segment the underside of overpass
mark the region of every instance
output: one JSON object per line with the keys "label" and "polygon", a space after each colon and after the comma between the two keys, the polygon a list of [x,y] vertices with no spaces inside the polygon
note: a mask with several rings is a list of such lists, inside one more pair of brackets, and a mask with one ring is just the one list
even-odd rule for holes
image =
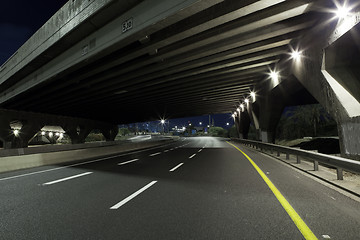
{"label": "underside of overpass", "polygon": [[[359,138],[360,134],[359,119],[359,65],[359,7],[355,1],[340,2],[325,0],[243,0],[174,0],[90,1],[77,0],[69,2],[57,13],[10,59],[0,69],[0,108],[68,116],[109,122],[113,124],[157,120],[161,117],[174,118],[215,113],[235,113],[238,122],[242,112],[247,113],[259,131],[259,139],[272,142],[274,129],[284,107],[289,105],[319,102],[334,116],[338,123],[343,155],[356,156],[360,154]],[[278,82],[274,82],[269,75],[271,71],[279,73]],[[334,13],[342,7],[349,12],[343,16],[338,16]],[[300,59],[291,59],[291,52],[299,49]],[[240,104],[245,104],[246,110],[236,111]],[[351,142],[358,141],[357,145],[346,143],[349,136]],[[256,93],[255,98],[250,97],[251,92]]]}

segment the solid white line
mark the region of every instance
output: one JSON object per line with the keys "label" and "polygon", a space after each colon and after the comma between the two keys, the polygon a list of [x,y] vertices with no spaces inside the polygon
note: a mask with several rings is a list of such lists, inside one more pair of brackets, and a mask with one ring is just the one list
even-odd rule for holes
{"label": "solid white line", "polygon": [[201,149],[197,152],[201,152],[203,150]]}
{"label": "solid white line", "polygon": [[152,156],[150,157],[155,156],[161,154],[161,152],[159,152],[157,153],[151,154],[148,156]]}
{"label": "solid white line", "polygon": [[133,162],[140,160],[138,159],[132,159],[134,160],[125,161],[127,162],[118,163],[118,165],[123,165]]}
{"label": "solid white line", "polygon": [[144,191],[149,188],[156,183],[157,183],[157,181],[153,181],[151,182],[145,186],[129,196],[121,201],[110,208],[111,209],[117,209],[119,208],[131,200]]}
{"label": "solid white line", "polygon": [[45,183],[41,184],[43,185],[50,185],[61,182],[76,178],[91,174],[93,173],[91,172],[85,172],[87,173],[80,174],[65,178],[49,182]]}
{"label": "solid white line", "polygon": [[176,170],[176,169],[180,167],[185,163],[181,163],[179,164],[175,167],[168,171],[172,172]]}
{"label": "solid white line", "polygon": [[190,156],[189,159],[193,158],[193,157],[197,155],[195,154],[194,154]]}

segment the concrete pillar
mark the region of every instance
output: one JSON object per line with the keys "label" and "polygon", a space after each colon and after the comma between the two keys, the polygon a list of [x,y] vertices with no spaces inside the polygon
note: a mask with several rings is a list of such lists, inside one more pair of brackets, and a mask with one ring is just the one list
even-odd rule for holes
{"label": "concrete pillar", "polygon": [[360,95],[359,91],[360,81],[359,63],[358,58],[360,51],[358,48],[358,38],[352,33],[360,31],[360,11],[355,13],[353,19],[336,20],[337,24],[330,25],[326,28],[316,29],[300,42],[298,44],[303,56],[300,60],[288,62],[282,65],[292,70],[290,71],[301,83],[335,119],[338,125],[341,154],[344,157],[360,160]]}
{"label": "concrete pillar", "polygon": [[259,121],[260,135],[262,142],[271,143],[275,143],[276,132],[276,128],[281,117],[283,111],[285,107],[285,102],[281,93],[280,95],[277,91],[273,90],[262,94],[261,97],[258,97],[259,101],[259,113],[260,117]]}
{"label": "concrete pillar", "polygon": [[26,121],[22,121],[23,126],[22,127],[19,131],[18,136],[14,136],[12,143],[12,148],[24,148],[28,147],[28,144],[35,136],[41,129],[44,125],[39,122],[40,121],[32,120],[28,120]]}
{"label": "concrete pillar", "polygon": [[1,115],[0,118],[0,140],[2,141],[4,150],[5,149],[9,149],[12,148],[12,142],[14,138],[14,135],[10,127],[10,119],[3,115]]}
{"label": "concrete pillar", "polygon": [[240,113],[240,121],[239,128],[240,134],[241,134],[243,139],[248,139],[248,135],[250,126],[250,118],[247,109],[243,109],[245,110]]}
{"label": "concrete pillar", "polygon": [[72,144],[75,144],[84,143],[87,136],[89,135],[92,130],[92,128],[87,126],[81,125],[79,126],[71,124],[64,124],[61,126],[69,137],[70,137]]}
{"label": "concrete pillar", "polygon": [[240,126],[239,116],[237,115],[234,120],[237,134],[237,137],[242,139],[242,136],[240,134],[240,128],[239,124]]}
{"label": "concrete pillar", "polygon": [[101,133],[102,133],[106,140],[107,141],[114,141],[119,131],[119,129],[117,125],[115,125],[111,128],[104,128],[100,129]]}
{"label": "concrete pillar", "polygon": [[250,120],[254,125],[256,132],[255,140],[259,140],[261,139],[260,134],[260,130],[259,119],[258,115],[259,116],[256,106],[253,102],[249,102],[247,105],[248,112],[250,119]]}

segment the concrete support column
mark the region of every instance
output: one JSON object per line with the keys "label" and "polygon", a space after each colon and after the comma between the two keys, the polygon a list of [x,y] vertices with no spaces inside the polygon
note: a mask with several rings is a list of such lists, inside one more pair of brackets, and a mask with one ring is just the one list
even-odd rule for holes
{"label": "concrete support column", "polygon": [[236,129],[237,135],[238,138],[242,138],[242,136],[240,134],[240,122],[238,114],[236,117],[235,115],[234,121]]}
{"label": "concrete support column", "polygon": [[106,128],[100,129],[100,130],[104,137],[105,137],[106,141],[114,141],[119,131],[119,129],[117,125],[114,125],[113,127],[109,129],[110,128],[104,129]]}
{"label": "concrete support column", "polygon": [[280,94],[275,95],[273,92],[270,92],[260,99],[259,109],[260,115],[259,124],[261,141],[268,143],[275,143],[276,132],[276,128],[278,123],[280,119],[285,106],[285,103],[282,98]]}
{"label": "concrete support column", "polygon": [[245,109],[244,111],[240,113],[240,126],[239,124],[240,133],[242,134],[242,138],[244,139],[248,139],[248,135],[250,126],[250,118],[247,110]]}
{"label": "concrete support column", "polygon": [[30,121],[22,121],[23,126],[22,127],[19,131],[18,136],[15,136],[13,141],[12,144],[12,148],[24,148],[28,147],[28,144],[35,136],[41,129],[44,125],[39,122],[39,121],[32,120]]}
{"label": "concrete support column", "polygon": [[14,137],[14,135],[10,127],[10,119],[5,116],[0,116],[0,140],[2,141],[4,150],[5,149],[11,149],[13,144],[12,144]]}
{"label": "concrete support column", "polygon": [[70,137],[72,144],[75,144],[84,143],[86,138],[92,130],[92,128],[83,125],[79,126],[70,124],[65,124],[61,126],[69,137]]}
{"label": "concrete support column", "polygon": [[360,159],[360,102],[335,78],[335,74],[329,74],[332,72],[326,69],[326,63],[325,52],[321,49],[316,49],[316,48],[305,52],[307,58],[304,58],[300,66],[293,66],[293,72],[295,76],[304,86],[333,117],[337,122],[341,154],[343,157],[347,157],[355,159]]}
{"label": "concrete support column", "polygon": [[256,108],[254,103],[250,102],[247,105],[248,112],[250,120],[254,125],[256,132],[256,140],[260,140],[260,131],[259,118],[258,111],[256,111]]}

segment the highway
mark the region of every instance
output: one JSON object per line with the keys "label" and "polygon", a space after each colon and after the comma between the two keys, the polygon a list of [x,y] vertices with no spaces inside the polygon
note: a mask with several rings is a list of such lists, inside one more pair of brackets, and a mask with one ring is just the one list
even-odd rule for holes
{"label": "highway", "polygon": [[[84,163],[75,163],[59,166],[47,166],[0,174],[0,240],[18,239],[142,239],[146,240],[234,239],[360,239],[360,203],[281,162],[261,153],[237,144],[232,145],[224,139],[207,137],[182,138],[178,141],[161,147],[110,157],[89,160]],[[282,206],[286,200],[288,209]]]}

